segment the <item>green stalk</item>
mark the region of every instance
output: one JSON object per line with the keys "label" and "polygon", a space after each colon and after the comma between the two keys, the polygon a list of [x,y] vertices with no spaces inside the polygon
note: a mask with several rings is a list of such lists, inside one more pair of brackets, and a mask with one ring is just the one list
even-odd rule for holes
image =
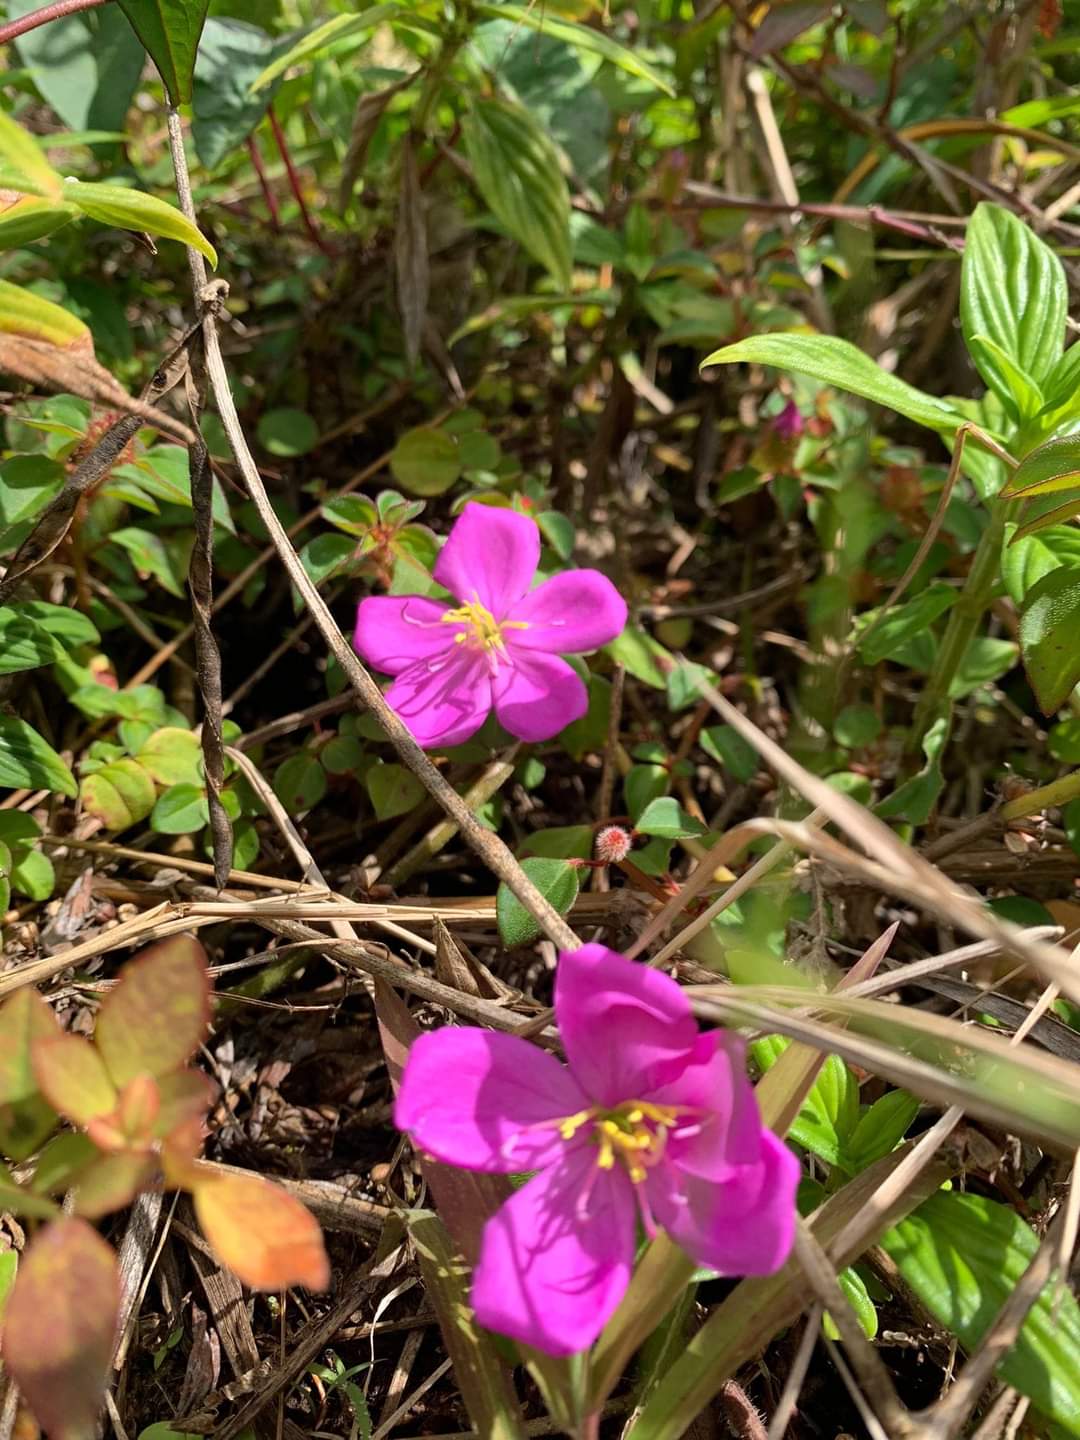
{"label": "green stalk", "polygon": [[977,546],[970,571],[961,593],[951,612],[934,665],[915,711],[909,744],[912,750],[917,749],[934,717],[948,702],[950,688],[986,612],[992,603],[998,578],[1008,502],[1000,499],[992,502],[989,522]]}

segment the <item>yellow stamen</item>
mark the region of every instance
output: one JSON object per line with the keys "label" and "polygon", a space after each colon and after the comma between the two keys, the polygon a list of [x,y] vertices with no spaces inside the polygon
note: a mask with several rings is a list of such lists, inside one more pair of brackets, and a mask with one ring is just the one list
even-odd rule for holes
{"label": "yellow stamen", "polygon": [[471,627],[454,636],[455,644],[468,644],[485,651],[505,652],[504,630],[529,628],[528,622],[497,621],[491,612],[478,600],[464,602],[458,608],[445,611],[440,617],[440,623]]}
{"label": "yellow stamen", "polygon": [[634,1184],[644,1183],[650,1169],[663,1159],[669,1132],[686,1112],[685,1107],[669,1106],[634,1100],[608,1110],[592,1107],[556,1121],[561,1139],[570,1141],[586,1126],[592,1127],[592,1139],[597,1148],[597,1165],[600,1170],[611,1171],[618,1160]]}

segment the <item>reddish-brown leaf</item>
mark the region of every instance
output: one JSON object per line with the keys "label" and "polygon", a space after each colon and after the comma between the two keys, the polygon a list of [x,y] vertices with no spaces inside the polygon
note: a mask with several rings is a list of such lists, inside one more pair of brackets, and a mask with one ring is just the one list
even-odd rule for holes
{"label": "reddish-brown leaf", "polygon": [[199,1070],[186,1069],[161,1077],[158,1083],[160,1108],[154,1128],[156,1137],[166,1138],[179,1128],[204,1117],[214,1099],[215,1087],[212,1081]]}
{"label": "reddish-brown leaf", "polygon": [[88,1039],[72,1034],[61,1034],[33,1042],[32,1051],[33,1069],[40,1089],[52,1106],[77,1124],[86,1125],[95,1118],[110,1115],[116,1106],[117,1094],[101,1056]]}
{"label": "reddish-brown leaf", "polygon": [[218,1258],[237,1274],[243,1283],[254,1289],[274,1291],[297,1285],[313,1290],[326,1290],[331,1276],[320,1227],[309,1211],[285,1191],[258,1177],[223,1175],[201,1170],[193,1194],[198,1219]]}
{"label": "reddish-brown leaf", "polygon": [[120,1277],[115,1253],[88,1223],[78,1218],[65,1218],[47,1226],[25,1251],[7,1310],[2,1345],[3,1360],[50,1440],[82,1440],[93,1431],[112,1355],[120,1303]]}
{"label": "reddish-brown leaf", "polygon": [[119,984],[106,998],[99,1011],[95,1040],[115,1084],[124,1085],[137,1074],[147,1073],[159,1078],[185,1065],[206,1034],[210,1016],[210,989],[204,949],[192,935],[177,935],[145,949],[123,968]]}
{"label": "reddish-brown leaf", "polygon": [[58,1026],[48,1005],[32,987],[24,987],[15,992],[0,1008],[0,1151],[14,1160],[24,1159],[38,1148],[55,1124],[55,1113],[41,1094],[33,1071],[31,1048],[34,1042],[58,1034]]}

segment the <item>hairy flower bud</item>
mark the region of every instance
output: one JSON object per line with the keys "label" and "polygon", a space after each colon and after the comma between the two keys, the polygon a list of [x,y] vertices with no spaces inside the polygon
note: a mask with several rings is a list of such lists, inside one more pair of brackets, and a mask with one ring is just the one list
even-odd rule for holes
{"label": "hairy flower bud", "polygon": [[617,825],[609,825],[599,831],[595,838],[595,853],[597,858],[605,863],[618,863],[628,856],[632,847],[632,840],[628,831]]}

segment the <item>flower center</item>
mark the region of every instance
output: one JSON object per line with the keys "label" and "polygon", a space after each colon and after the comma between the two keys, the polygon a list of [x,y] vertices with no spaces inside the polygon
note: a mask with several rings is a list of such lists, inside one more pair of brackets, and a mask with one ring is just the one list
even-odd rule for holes
{"label": "flower center", "polygon": [[465,645],[489,654],[496,652],[505,653],[504,629],[528,629],[528,622],[498,621],[489,610],[477,599],[463,603],[458,608],[445,611],[440,617],[440,623],[468,626],[454,636],[454,643]]}
{"label": "flower center", "polygon": [[592,1127],[591,1139],[598,1149],[597,1165],[602,1170],[612,1170],[617,1162],[621,1164],[634,1184],[640,1184],[646,1179],[649,1169],[659,1163],[665,1153],[669,1132],[679,1125],[681,1117],[687,1113],[685,1107],[659,1105],[639,1100],[632,1100],[610,1109],[593,1107],[566,1118],[559,1123],[559,1133],[564,1140],[569,1140],[587,1125]]}

